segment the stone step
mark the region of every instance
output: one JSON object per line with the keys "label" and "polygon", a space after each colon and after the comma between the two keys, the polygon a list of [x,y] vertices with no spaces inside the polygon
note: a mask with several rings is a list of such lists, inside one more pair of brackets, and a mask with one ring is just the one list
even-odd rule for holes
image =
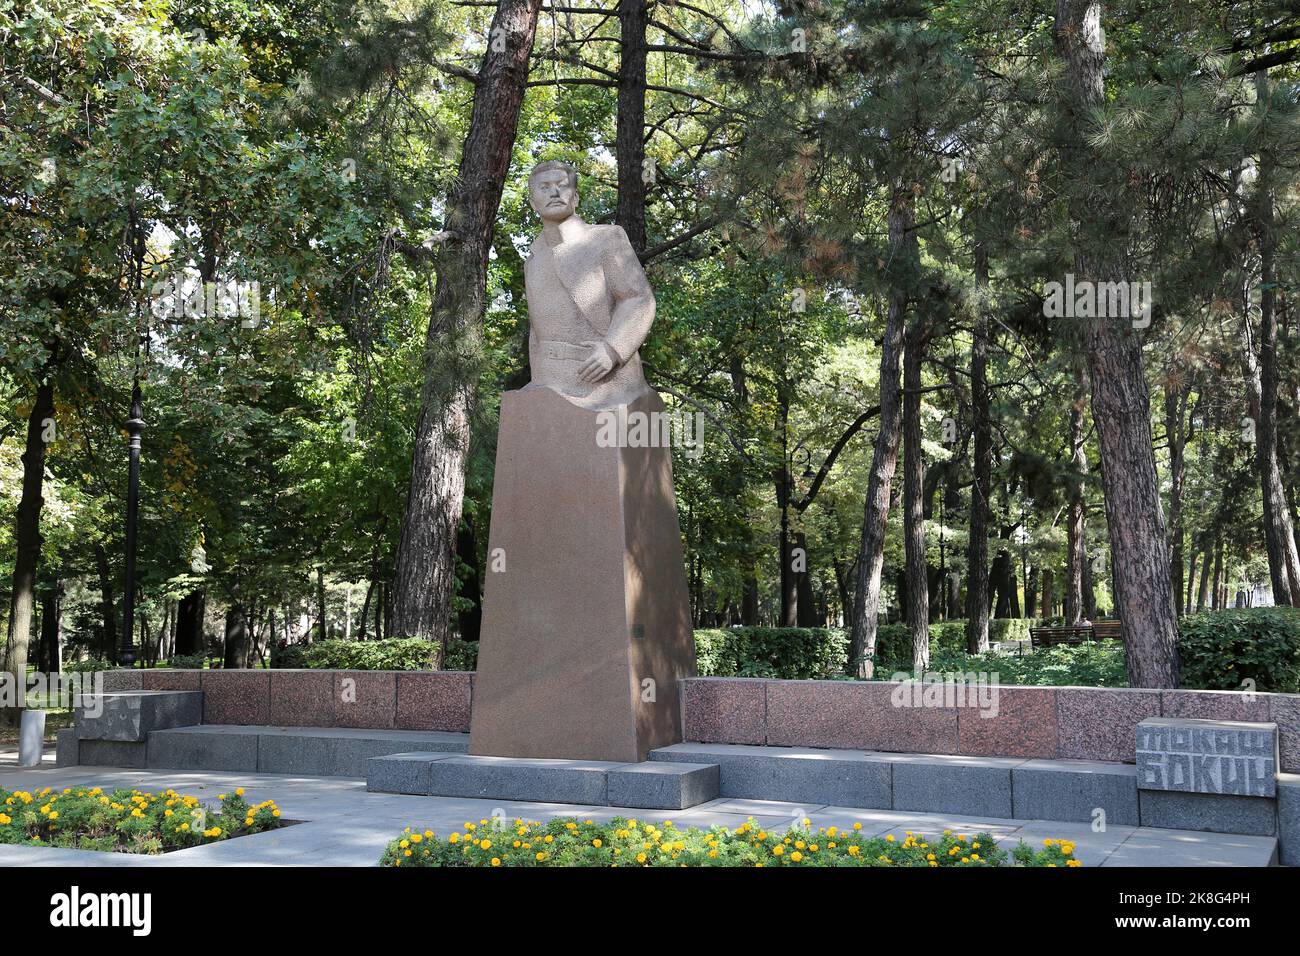
{"label": "stone step", "polygon": [[150,732],[200,724],[202,717],[202,693],[195,691],[120,691],[78,695],[73,702],[75,735],[78,740],[87,740],[144,743]]}
{"label": "stone step", "polygon": [[623,807],[641,809],[685,809],[718,797],[718,765],[684,762],[626,763],[599,761],[408,753],[374,758],[369,763],[366,786],[370,791],[484,799]]}
{"label": "stone step", "polygon": [[382,730],[342,728],[281,727],[207,724],[150,733],[148,741],[147,766],[151,768],[234,771],[365,778],[368,759],[400,752],[464,753],[469,745],[467,734],[436,731]]}

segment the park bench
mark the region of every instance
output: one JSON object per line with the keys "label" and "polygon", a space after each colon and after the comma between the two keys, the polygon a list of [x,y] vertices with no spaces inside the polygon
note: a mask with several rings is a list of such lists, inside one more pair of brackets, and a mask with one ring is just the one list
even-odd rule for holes
{"label": "park bench", "polygon": [[1099,620],[1089,625],[1074,625],[1039,627],[1030,627],[1030,650],[1064,644],[1076,644],[1106,639],[1120,639],[1122,635],[1122,626],[1120,621],[1115,619]]}

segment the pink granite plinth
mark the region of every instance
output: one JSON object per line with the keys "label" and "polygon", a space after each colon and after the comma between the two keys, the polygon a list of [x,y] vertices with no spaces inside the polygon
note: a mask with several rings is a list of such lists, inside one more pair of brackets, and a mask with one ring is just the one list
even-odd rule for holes
{"label": "pink granite plinth", "polygon": [[1166,690],[1162,692],[1162,717],[1258,722],[1270,720],[1270,704],[1268,694],[1224,691]]}
{"label": "pink granite plinth", "polygon": [[[650,751],[682,740],[680,682],[696,672],[689,603],[673,486],[671,449],[618,440],[602,413],[575,405],[550,388],[533,386],[502,395],[488,552],[501,558],[487,570],[469,750],[474,755],[637,762]],[[651,392],[608,412],[617,419],[640,421],[665,411],[659,396]]]}
{"label": "pink granite plinth", "polygon": [[148,669],[141,671],[142,682],[141,689],[149,691],[200,691],[202,670],[193,669]]}
{"label": "pink granite plinth", "polygon": [[401,729],[459,732],[469,732],[473,674],[469,672],[443,671],[431,672],[397,672],[396,679],[396,728]]}
{"label": "pink granite plinth", "polygon": [[203,695],[203,723],[210,724],[265,725],[269,723],[271,672],[266,670],[206,670],[201,673],[201,688]]}
{"label": "pink granite plinth", "polygon": [[328,671],[296,670],[272,670],[271,675],[270,702],[270,722],[276,726],[299,727],[328,727],[334,724],[333,674]]}
{"label": "pink granite plinth", "polygon": [[684,681],[684,732],[686,740],[694,742],[761,745],[767,743],[766,716],[767,681],[759,678],[693,678]]}
{"label": "pink granite plinth", "polygon": [[396,726],[396,672],[368,671],[333,671],[334,689],[334,726],[375,729],[392,729]]}
{"label": "pink granite plinth", "polygon": [[[865,689],[868,709],[866,743],[866,749],[890,752],[937,754],[957,753],[959,741],[959,708],[938,702],[943,697],[936,697],[936,685],[889,682],[871,682],[861,685]],[[937,685],[937,692],[942,695],[945,685]],[[947,700],[955,699],[949,694]]]}
{"label": "pink granite plinth", "polygon": [[1054,758],[1058,756],[1058,723],[1055,688],[997,687],[997,716],[984,716],[988,712],[976,707],[959,707],[959,753],[963,755],[1041,758]]}
{"label": "pink granite plinth", "polygon": [[1063,687],[1056,690],[1060,758],[1069,759],[1132,762],[1136,759],[1136,727],[1144,718],[1161,716],[1161,692],[1156,690]]}
{"label": "pink granite plinth", "polygon": [[1290,694],[1269,694],[1270,720],[1278,725],[1281,771],[1288,773],[1300,773],[1300,695]]}
{"label": "pink granite plinth", "polygon": [[871,749],[872,711],[869,684],[853,681],[773,680],[767,682],[767,744],[775,746],[793,746],[848,749]]}

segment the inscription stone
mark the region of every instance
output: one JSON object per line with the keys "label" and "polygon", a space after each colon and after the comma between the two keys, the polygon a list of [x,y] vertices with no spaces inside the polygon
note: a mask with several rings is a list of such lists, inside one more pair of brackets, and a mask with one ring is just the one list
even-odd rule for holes
{"label": "inscription stone", "polygon": [[1149,718],[1137,724],[1137,755],[1138,787],[1142,789],[1214,794],[1275,797],[1278,766],[1278,736],[1276,724],[1193,719]]}

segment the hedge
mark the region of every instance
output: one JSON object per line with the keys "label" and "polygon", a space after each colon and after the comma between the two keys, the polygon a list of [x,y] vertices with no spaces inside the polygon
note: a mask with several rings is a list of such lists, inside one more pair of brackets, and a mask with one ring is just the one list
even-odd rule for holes
{"label": "hedge", "polygon": [[789,679],[815,679],[842,675],[847,664],[849,640],[847,632],[841,629],[814,628],[739,627],[723,629],[701,629],[694,632],[699,676],[765,677]]}
{"label": "hedge", "polygon": [[1251,680],[1256,691],[1300,693],[1300,610],[1288,607],[1272,607],[1201,612],[1182,619],[1179,629],[1180,686],[1204,689],[1239,690]]}

